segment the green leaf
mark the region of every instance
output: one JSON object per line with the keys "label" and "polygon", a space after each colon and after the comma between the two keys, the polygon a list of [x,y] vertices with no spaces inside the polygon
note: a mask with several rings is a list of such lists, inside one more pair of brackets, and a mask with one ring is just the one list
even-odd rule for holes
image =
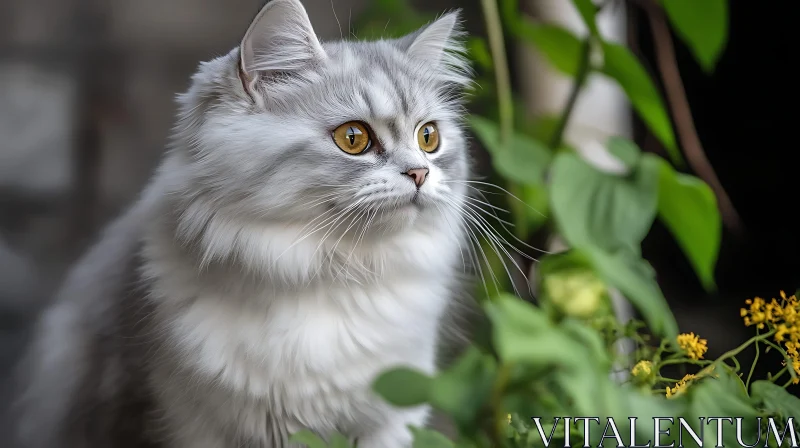
{"label": "green leaf", "polygon": [[491,54],[484,39],[476,37],[472,37],[467,41],[467,45],[469,56],[481,67],[486,70],[492,70],[493,64]]}
{"label": "green leaf", "polygon": [[570,348],[570,353],[581,361],[580,367],[572,367],[565,369],[554,377],[554,382],[559,385],[559,388],[569,401],[569,408],[575,412],[571,415],[594,416],[605,416],[610,414],[610,408],[616,406],[615,398],[604,396],[604,386],[609,383],[608,370],[602,370],[599,365],[587,361],[592,359],[582,345],[573,339],[569,339],[577,346]]}
{"label": "green leaf", "polygon": [[719,367],[724,370],[727,377],[726,381],[735,386],[731,392],[732,393],[739,396],[743,400],[747,402],[751,401],[745,384],[741,374],[728,364],[723,362]]}
{"label": "green leaf", "polygon": [[634,108],[653,133],[665,147],[676,164],[682,163],[682,158],[678,150],[670,119],[660,95],[647,72],[630,50],[622,45],[603,41],[604,62],[603,73],[617,81],[628,97]]}
{"label": "green leaf", "polygon": [[526,133],[537,140],[544,142],[548,142],[552,140],[561,120],[560,116],[556,114],[545,114],[538,116],[526,123],[525,122]]}
{"label": "green leaf", "polygon": [[611,364],[607,348],[602,338],[599,333],[583,323],[572,319],[568,319],[563,321],[561,325],[565,332],[584,344],[586,350],[591,356],[591,362],[603,369],[610,368]]}
{"label": "green leaf", "polygon": [[538,273],[541,278],[555,274],[567,274],[573,272],[581,272],[588,269],[592,269],[588,259],[580,251],[571,251],[549,254],[543,257],[538,264]]}
{"label": "green leaf", "polygon": [[290,442],[295,443],[303,444],[307,446],[307,448],[328,448],[327,443],[320,437],[314,433],[308,430],[304,430],[294,434],[290,438]]}
{"label": "green leaf", "polygon": [[626,177],[600,172],[575,154],[563,153],[556,156],[552,166],[550,191],[551,207],[555,220],[564,237],[573,247],[596,246],[611,252],[623,247],[639,252],[639,245],[651,227],[656,215],[657,206],[658,158],[653,156],[644,157],[631,175]]}
{"label": "green leaf", "polygon": [[518,27],[520,36],[534,45],[553,66],[557,70],[573,78],[578,73],[581,59],[582,45],[580,39],[567,29],[555,25],[535,23],[525,20],[520,20]]}
{"label": "green leaf", "polygon": [[500,145],[500,132],[498,126],[488,119],[472,115],[469,120],[473,130],[483,145],[491,154],[494,167],[502,176],[516,183],[532,185],[539,185],[543,183],[544,172],[548,166],[552,156],[546,146],[538,141],[519,133],[513,135],[510,144]]}
{"label": "green leaf", "polygon": [[[524,200],[524,204],[520,204],[518,211],[522,213],[526,220],[528,234],[532,234],[547,222],[549,210],[548,192],[545,184],[540,185],[523,185],[520,199]],[[511,197],[510,202],[519,202]]]}
{"label": "green leaf", "polygon": [[661,336],[673,340],[677,337],[678,327],[673,315],[655,279],[655,274],[651,266],[646,261],[631,253],[623,251],[611,254],[598,248],[582,248],[590,258],[594,267],[602,278],[620,290],[625,296],[641,312],[652,331]]}
{"label": "green leaf", "polygon": [[704,70],[709,73],[713,71],[725,47],[728,37],[728,5],[727,0],[661,0],[669,20],[677,34],[688,46],[696,59]]}
{"label": "green leaf", "polygon": [[714,273],[721,241],[721,218],[714,193],[703,181],[695,177],[676,172],[667,163],[663,163],[660,171],[659,182],[658,215],[673,235],[688,258],[704,287],[708,290],[715,289]]}
{"label": "green leaf", "polygon": [[516,297],[506,294],[485,305],[488,314],[493,323],[493,339],[498,356],[506,365],[511,364],[534,370],[517,372],[516,377],[525,376],[548,367],[558,369],[558,374],[552,378],[559,386],[560,395],[565,395],[570,403],[570,409],[581,415],[594,415],[599,406],[603,405],[597,398],[597,385],[608,379],[608,371],[601,368],[601,363],[586,362],[593,358],[585,339],[586,335],[577,334],[573,329],[566,331],[562,328],[553,324],[544,311]]}
{"label": "green leaf", "polygon": [[447,413],[463,429],[468,429],[473,425],[476,417],[489,397],[496,373],[496,364],[493,357],[482,353],[476,347],[470,347],[453,366],[439,375],[434,379],[431,387],[430,402],[436,408]]}
{"label": "green leaf", "polygon": [[499,0],[499,11],[503,22],[510,28],[514,28],[515,24],[519,21],[519,0]]}
{"label": "green leaf", "polygon": [[367,7],[358,18],[354,24],[355,32],[360,39],[374,40],[384,38],[397,38],[415,31],[436,17],[421,13],[414,8],[409,0],[374,0],[367,3]]}
{"label": "green leaf", "polygon": [[572,0],[572,2],[578,11],[591,34],[595,35],[599,35],[599,33],[596,22],[596,18],[597,8],[591,0]]}
{"label": "green leaf", "polygon": [[559,333],[542,310],[514,296],[507,294],[503,294],[485,305],[488,314],[493,324],[493,341],[499,357],[506,362],[517,362],[537,365],[554,364],[564,366],[574,366],[582,362],[573,354],[583,349],[580,345]]}
{"label": "green leaf", "polygon": [[[757,439],[757,428],[755,418],[759,414],[743,394],[735,392],[740,388],[735,382],[740,380],[727,369],[716,369],[717,377],[707,377],[687,385],[686,394],[689,400],[689,415],[694,422],[698,422],[699,417],[713,417],[742,418],[742,436],[745,443],[750,444]],[[739,446],[736,441],[736,431],[733,422],[725,421],[723,425],[723,446]],[[705,426],[703,433],[704,446],[717,446],[717,427],[716,422],[708,422]],[[693,427],[697,433],[698,428],[696,423]]]}
{"label": "green leaf", "polygon": [[[612,387],[607,387],[607,398],[616,404],[613,415],[618,426],[619,432],[627,444],[631,433],[631,429],[634,429],[636,438],[630,445],[648,446],[648,440],[653,442],[650,446],[659,446],[654,437],[654,418],[659,417],[663,418],[670,417],[686,416],[687,404],[685,400],[672,399],[668,400],[662,396],[644,394],[629,386],[620,386],[613,383]],[[670,442],[675,441],[675,447],[679,446],[677,439],[679,434],[677,430],[679,423],[671,424],[663,421],[659,424],[663,430],[670,429],[670,435],[661,437],[661,446],[669,446]],[[635,428],[631,428],[629,417],[635,416],[638,420]],[[691,442],[691,437],[684,432],[683,440]],[[611,447],[616,444],[605,443],[604,446]],[[683,446],[693,446],[689,443]],[[640,423],[649,422],[645,425]]]}
{"label": "green leaf", "polygon": [[754,381],[751,386],[752,397],[762,404],[767,412],[784,418],[793,417],[800,417],[800,399],[791,394],[782,387],[768,381]]}
{"label": "green leaf", "polygon": [[411,427],[410,429],[413,435],[413,441],[412,448],[454,448],[455,444],[442,434],[434,430]]}
{"label": "green leaf", "polygon": [[608,151],[623,163],[629,169],[634,169],[638,166],[641,155],[641,151],[635,143],[627,139],[619,137],[610,137],[606,144]]}
{"label": "green leaf", "polygon": [[432,379],[423,373],[410,368],[400,367],[388,371],[381,374],[375,382],[373,388],[378,393],[391,404],[400,407],[406,407],[419,405],[428,401],[431,387]]}
{"label": "green leaf", "polygon": [[339,433],[334,433],[331,437],[331,441],[328,448],[351,448],[351,445],[349,441],[346,437]]}

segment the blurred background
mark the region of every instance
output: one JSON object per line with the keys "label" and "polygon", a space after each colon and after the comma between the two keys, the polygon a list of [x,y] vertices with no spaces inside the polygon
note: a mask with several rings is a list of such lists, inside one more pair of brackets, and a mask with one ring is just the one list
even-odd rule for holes
{"label": "blurred background", "polygon": [[[104,225],[134,199],[160,157],[173,120],[175,94],[185,90],[198,63],[223,54],[235,46],[264,0],[0,0],[0,386],[23,347],[32,321],[47,302],[71,263],[88,247]],[[706,75],[679,41],[675,40],[678,63],[699,135],[707,155],[745,224],[743,235],[725,234],[717,272],[718,293],[705,293],[676,243],[659,223],[644,243],[644,255],[654,266],[683,332],[693,331],[708,339],[714,356],[751,335],[741,324],[738,311],[745,299],[757,295],[775,298],[780,290],[793,291],[800,286],[798,226],[798,168],[794,155],[799,140],[789,97],[796,82],[787,62],[795,53],[787,1],[730,0],[730,41],[714,74]],[[466,29],[475,36],[486,33],[479,0],[304,0],[305,5],[321,40],[337,39],[351,31],[360,38],[360,26],[380,31],[417,26],[447,9],[463,8]],[[596,134],[630,136],[646,151],[663,153],[657,142],[635,118],[619,89],[600,79],[591,79],[589,89],[580,97],[567,137],[579,146]],[[552,71],[533,49],[509,39],[507,48],[516,98],[531,119],[563,108],[569,84]],[[630,47],[659,80],[650,30],[642,12],[632,5],[616,0],[599,18],[604,34]],[[520,11],[580,31],[580,21],[569,0],[520,0]],[[484,150],[474,144],[480,171],[485,175],[490,170]]]}

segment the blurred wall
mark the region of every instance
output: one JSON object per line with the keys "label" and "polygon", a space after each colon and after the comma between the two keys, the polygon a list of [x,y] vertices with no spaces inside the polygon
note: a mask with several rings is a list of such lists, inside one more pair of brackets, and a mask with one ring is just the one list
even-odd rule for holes
{"label": "blurred wall", "polygon": [[[173,120],[174,94],[185,89],[197,63],[228,52],[237,42],[264,0],[3,0],[0,9],[0,143],[0,286],[13,281],[16,286],[0,288],[0,310],[20,312],[39,302],[58,281],[65,266],[82,251],[100,227],[130,201],[147,178],[160,155]],[[344,28],[350,15],[359,13],[367,0],[305,0],[305,5],[322,39],[338,38],[340,30],[332,10],[334,5]],[[16,273],[21,268],[37,271],[35,286]]]}

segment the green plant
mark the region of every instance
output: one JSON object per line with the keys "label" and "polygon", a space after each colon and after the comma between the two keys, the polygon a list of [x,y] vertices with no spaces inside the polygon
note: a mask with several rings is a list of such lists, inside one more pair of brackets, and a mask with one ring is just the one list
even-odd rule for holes
{"label": "green plant", "polygon": [[[742,312],[745,324],[757,327],[758,335],[714,360],[705,359],[706,341],[691,333],[682,335],[656,281],[654,269],[641,256],[640,244],[657,218],[671,231],[705,288],[712,291],[722,225],[716,193],[700,178],[677,171],[685,163],[660,91],[635,55],[625,47],[605,40],[595,22],[599,7],[590,0],[571,0],[589,31],[583,38],[553,24],[537,23],[521,15],[515,0],[481,0],[489,39],[471,38],[468,48],[484,90],[474,92],[472,107],[485,111],[468,119],[474,133],[491,156],[498,183],[513,217],[513,238],[523,243],[542,230],[559,234],[571,249],[538,260],[539,298],[535,306],[509,292],[515,285],[484,278],[482,305],[491,323],[489,342],[476,342],[451,366],[433,378],[401,366],[380,376],[374,389],[390,403],[402,407],[429,404],[451,417],[459,431],[454,441],[432,430],[414,428],[415,448],[466,447],[542,447],[547,436],[559,446],[584,446],[586,436],[593,446],[618,444],[602,424],[587,434],[580,425],[564,425],[564,417],[615,418],[617,434],[634,434],[639,444],[653,438],[653,424],[637,427],[630,418],[681,417],[692,423],[703,417],[744,418],[742,437],[750,442],[763,423],[756,418],[800,416],[800,401],[786,391],[800,374],[800,305],[794,296],[768,302],[755,297]],[[643,152],[632,142],[615,136],[604,143],[623,168],[617,173],[604,172],[582,158],[565,142],[564,135],[578,97],[591,76],[604,76],[616,81],[627,95],[635,111],[668,151],[669,160]],[[556,69],[574,80],[568,103],[558,117],[526,118],[514,100],[505,54],[505,36],[536,47]],[[665,15],[704,69],[712,71],[727,41],[727,0],[663,0],[647,5]],[[402,0],[379,0],[359,27],[372,36],[406,33],[428,20]],[[749,348],[780,351],[786,366],[765,380],[753,381],[753,366],[744,369],[735,356]],[[641,314],[643,321],[619,322],[608,297],[613,289],[622,293]],[[499,236],[480,250],[486,272],[503,268]],[[737,443],[733,429],[721,434],[711,425],[701,436],[707,447],[723,436],[726,446]],[[329,445],[307,432],[297,439],[312,448],[349,446],[338,436]],[[678,365],[694,372],[680,378],[662,377],[662,369]],[[672,430],[661,442],[675,441],[681,427],[675,422],[661,426]],[[619,341],[633,341],[633,354],[619,351]],[[611,374],[622,366],[629,379],[616,381]],[[395,26],[384,25],[391,16]],[[489,183],[473,186],[492,188]],[[695,440],[682,441],[693,447]]]}

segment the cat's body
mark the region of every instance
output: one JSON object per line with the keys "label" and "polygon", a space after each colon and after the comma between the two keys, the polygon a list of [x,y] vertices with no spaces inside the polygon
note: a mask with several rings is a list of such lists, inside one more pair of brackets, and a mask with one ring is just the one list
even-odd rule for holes
{"label": "cat's body", "polygon": [[[429,412],[423,407],[401,410],[388,406],[370,390],[379,372],[403,364],[433,374],[442,321],[460,284],[467,248],[462,210],[469,173],[457,91],[467,80],[463,63],[453,54],[455,15],[447,15],[417,33],[399,41],[319,43],[298,0],[272,0],[257,17],[238,50],[201,66],[188,93],[180,97],[181,112],[172,148],[138,202],[112,225],[72,272],[52,308],[44,314],[23,371],[27,384],[18,417],[21,448],[175,447],[180,448],[284,448],[289,434],[307,428],[324,436],[336,431],[357,439],[361,448],[403,448],[411,445],[407,425],[424,426]],[[356,120],[368,124],[371,142],[357,155],[347,145],[359,138],[356,124],[345,128],[345,142],[338,141],[341,124]],[[436,148],[425,147],[432,132],[438,133]]]}

